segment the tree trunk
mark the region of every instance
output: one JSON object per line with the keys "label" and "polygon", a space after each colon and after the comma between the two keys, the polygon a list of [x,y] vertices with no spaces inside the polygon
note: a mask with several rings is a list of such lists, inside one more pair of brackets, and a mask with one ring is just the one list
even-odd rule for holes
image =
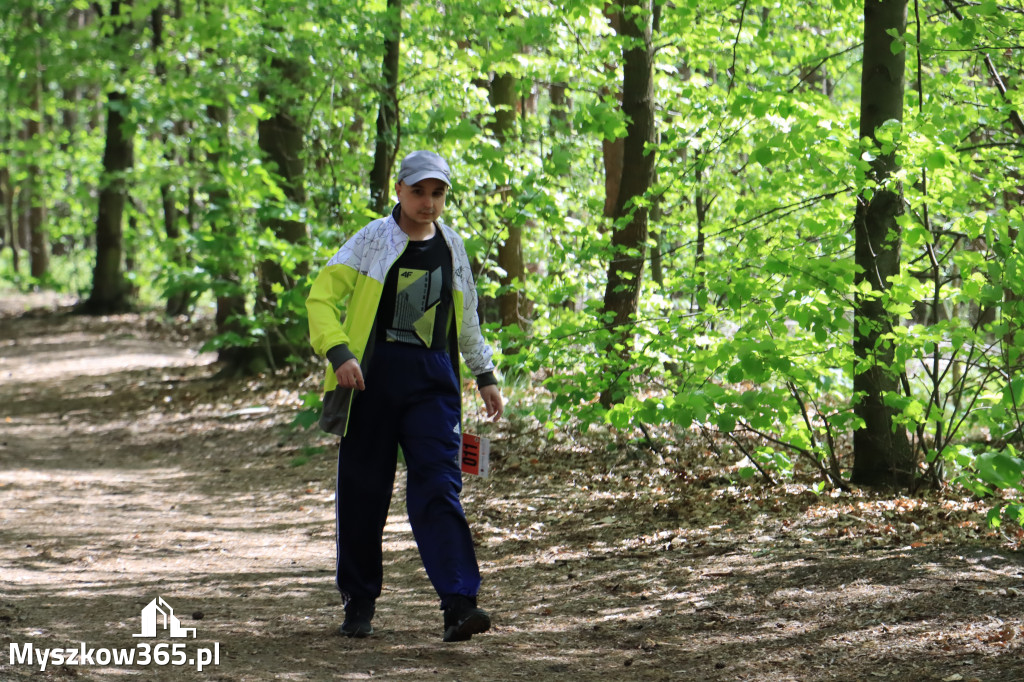
{"label": "tree trunk", "polygon": [[[522,226],[506,218],[502,226],[507,235],[498,247],[498,263],[504,272],[501,276],[502,291],[498,297],[502,328],[523,327],[520,294],[525,276],[522,254]],[[511,147],[515,134],[517,114],[516,108],[517,82],[514,75],[507,73],[497,73],[492,80],[489,89],[489,100],[495,112],[493,121],[490,126],[495,137],[507,157],[514,153]],[[499,190],[503,203],[507,203],[511,198],[511,187],[507,185]],[[505,355],[514,355],[519,351],[515,346],[504,348]]]}
{"label": "tree trunk", "polygon": [[[627,133],[623,147],[623,170],[614,212],[615,220],[611,240],[612,252],[602,310],[614,329],[607,349],[626,364],[632,351],[633,319],[637,311],[642,282],[648,235],[648,209],[641,200],[654,182],[655,154],[649,147],[656,139],[654,116],[652,27],[653,0],[622,0],[621,34],[624,39],[623,108],[627,118]],[[605,407],[622,398],[612,385],[602,393],[601,402]]]}
{"label": "tree trunk", "polygon": [[[58,147],[61,154],[74,158],[80,123],[81,113],[84,108],[82,104],[84,86],[73,79],[69,82],[62,84],[61,129],[61,134],[56,136],[59,140]],[[79,180],[73,166],[69,166],[64,170],[62,191],[58,192],[51,203],[51,208],[54,225],[59,225],[70,218],[73,210],[70,199],[75,193]],[[66,25],[69,32],[84,31],[93,17],[90,9],[71,9],[68,14]],[[59,252],[63,255],[73,250],[87,247],[74,238],[64,234],[61,239],[53,242],[51,253]]]}
{"label": "tree trunk", "polygon": [[[652,197],[649,215],[651,238],[652,243],[650,256],[651,264],[651,279],[660,288],[664,288],[663,247],[662,231],[660,225],[663,218],[662,198],[663,194],[659,192]],[[662,7],[661,3],[655,2],[653,7],[652,26],[652,34],[657,36],[660,32],[660,27]],[[656,165],[652,172],[651,184],[656,187],[659,183]],[[657,141],[657,132],[651,141]],[[656,121],[652,125],[657,126]]]}
{"label": "tree trunk", "polygon": [[385,214],[390,207],[392,200],[392,191],[390,185],[391,172],[398,152],[401,131],[399,118],[398,83],[400,64],[400,44],[402,32],[401,14],[402,10],[402,0],[388,0],[385,48],[381,69],[384,86],[381,96],[376,127],[374,164],[370,176],[371,204],[376,214]]}
{"label": "tree trunk", "polygon": [[[92,292],[80,309],[87,314],[107,314],[127,311],[129,307],[128,287],[123,274],[122,262],[123,252],[123,218],[127,195],[127,176],[133,165],[133,134],[126,115],[132,105],[127,93],[114,89],[107,94],[107,116],[105,149],[103,157],[103,176],[99,193],[96,227],[96,260],[93,272]],[[127,35],[130,29],[130,22],[122,19],[122,14],[131,14],[131,3],[114,0],[110,8],[112,39],[118,50],[128,50]]]}
{"label": "tree trunk", "polygon": [[[272,58],[260,97],[268,108],[271,101],[277,102],[269,117],[260,121],[258,127],[259,147],[276,173],[276,180],[289,204],[280,206],[281,211],[303,206],[307,203],[304,182],[304,131],[300,124],[301,103],[297,97],[278,92],[272,97],[274,84],[283,83],[283,92],[301,93],[308,78],[307,71],[299,59],[289,58]],[[282,266],[280,258],[275,254],[264,258],[260,264],[258,311],[271,314],[275,327],[267,330],[268,345],[265,355],[273,367],[281,366],[306,336],[306,326],[294,315],[287,312],[278,314],[279,303],[277,290],[291,292],[300,284],[296,279],[306,274],[308,265],[304,264],[295,271],[286,271]],[[276,237],[291,245],[299,245],[308,241],[308,229],[304,222],[288,218],[268,217],[262,222]]]}
{"label": "tree trunk", "polygon": [[[606,139],[602,140],[602,155],[605,185],[604,217],[614,219],[622,181],[625,138]],[[621,25],[622,19],[620,8],[617,3],[608,2],[605,6],[605,15],[615,33],[623,36]],[[614,74],[616,68],[614,64],[610,63],[604,66],[608,74]],[[612,87],[602,88],[602,96],[609,96]],[[613,81],[609,76],[609,82]]]}
{"label": "tree trunk", "polygon": [[[903,209],[902,189],[894,176],[898,161],[894,152],[887,154],[879,153],[871,164],[870,178],[877,184],[872,195],[862,193],[858,198],[854,223],[855,239],[856,284],[869,283],[874,296],[856,296],[854,316],[854,349],[857,368],[854,372],[854,411],[865,423],[853,435],[854,465],[851,482],[876,487],[908,487],[914,480],[914,461],[905,428],[894,425],[894,409],[884,403],[885,394],[899,391],[898,369],[892,367],[895,355],[892,341],[884,337],[899,321],[885,309],[882,293],[890,287],[889,279],[900,272],[901,233],[897,220]],[[892,54],[890,30],[902,37],[906,27],[907,0],[865,0],[864,19],[865,44],[862,70],[860,136],[876,139],[876,130],[887,121],[901,121],[903,116],[905,53]]]}
{"label": "tree trunk", "polygon": [[[662,231],[659,225],[664,217],[662,205],[661,194],[652,197],[649,215],[651,240],[652,244],[650,257],[651,265],[651,279],[660,288],[664,288],[663,240]],[[656,170],[652,181],[656,186],[659,181]]]}
{"label": "tree trunk", "polygon": [[625,138],[617,138],[615,139],[603,139],[602,144],[602,156],[604,168],[605,190],[604,217],[615,218],[623,172]]}
{"label": "tree trunk", "polygon": [[123,112],[129,105],[126,93],[112,91],[108,96],[108,104],[105,151],[103,158],[103,168],[104,178],[99,195],[98,217],[96,223],[96,260],[93,273],[93,286],[91,294],[84,306],[85,313],[94,314],[106,314],[125,311],[130,307],[127,299],[128,287],[123,275],[122,261],[123,253],[123,217],[127,196],[127,181],[125,174],[133,166],[133,144],[132,133],[127,129]]}
{"label": "tree trunk", "polygon": [[[296,103],[285,103],[269,118],[260,121],[258,128],[260,150],[272,163],[277,175],[277,181],[288,201],[300,207],[306,203],[304,183],[304,132],[297,120],[296,112],[292,110]],[[281,284],[289,288],[295,284],[284,272],[278,259],[265,259],[261,265],[261,285],[263,301],[272,304],[276,296],[271,289],[276,284]],[[275,235],[291,244],[302,244],[307,238],[307,228],[304,222],[289,219],[269,218],[264,223]],[[293,62],[283,63],[274,60],[273,65],[279,74],[290,79],[295,87],[301,86],[297,65]]]}
{"label": "tree trunk", "polygon": [[[244,249],[240,245],[239,222],[222,168],[229,166],[232,153],[231,127],[232,111],[226,104],[228,97],[220,90],[206,107],[206,159],[208,186],[200,188],[200,195],[204,190],[208,198],[206,214],[213,238],[213,256],[208,268],[215,281],[214,290],[216,297],[215,326],[217,336],[242,340],[249,336],[245,321],[248,317],[247,290],[242,283],[242,271],[249,277],[253,276]],[[251,348],[240,343],[221,345],[217,350],[217,361],[222,367],[218,375],[228,377],[248,372],[253,354]],[[219,20],[218,8],[202,2],[197,5],[197,11],[204,13],[207,24],[216,25]],[[219,69],[225,69],[227,65],[215,48],[209,47],[204,50],[205,59]]]}
{"label": "tree trunk", "polygon": [[18,243],[18,236],[14,214],[14,201],[11,184],[10,171],[6,165],[0,168],[0,207],[2,207],[2,223],[0,223],[0,252],[5,245],[11,250],[12,258],[12,269],[15,274],[19,273],[20,267],[20,255]]}
{"label": "tree trunk", "polygon": [[691,310],[696,311],[701,309],[700,298],[697,294],[706,288],[706,237],[705,226],[708,208],[705,201],[705,190],[703,182],[703,171],[705,160],[705,154],[703,149],[695,149],[693,157],[694,163],[694,202],[696,239],[694,261],[694,277],[696,290],[691,300]]}
{"label": "tree trunk", "polygon": [[[49,269],[49,236],[46,229],[45,218],[43,171],[38,162],[38,155],[32,155],[27,170],[28,175],[27,188],[30,203],[29,220],[30,242],[29,246],[30,262],[30,274],[37,281],[44,279]],[[42,148],[44,111],[42,97],[44,73],[44,66],[42,62],[42,38],[37,38],[35,47],[36,51],[36,62],[32,77],[32,110],[35,114],[26,123],[28,139],[40,141],[39,148]],[[38,23],[38,11],[33,9],[31,14],[34,32]]]}
{"label": "tree trunk", "polygon": [[[15,194],[14,219],[15,230],[17,234],[16,240],[21,251],[26,254],[31,245],[30,211],[31,196],[26,190],[24,184],[17,187]],[[26,141],[26,130],[22,128],[21,135],[21,139]]]}
{"label": "tree trunk", "polygon": [[550,84],[549,90],[550,104],[551,102],[549,125],[549,133],[554,137],[568,134],[570,125],[569,123],[568,112],[571,107],[571,100],[567,97],[566,92],[568,87],[566,83],[562,82]]}
{"label": "tree trunk", "polygon": [[[206,107],[208,131],[207,135],[210,151],[207,156],[207,166],[210,172],[211,184],[207,190],[211,231],[225,252],[232,253],[236,247],[238,239],[236,222],[231,207],[230,195],[220,170],[230,147],[229,133],[230,121],[230,110],[221,104],[211,104]],[[224,258],[217,258],[215,267],[219,269],[212,273],[217,279],[216,295],[215,328],[218,336],[232,334],[242,338],[246,332],[240,321],[247,314],[246,301],[237,271]],[[225,346],[218,349],[218,362],[232,368],[245,364],[245,348],[238,346]]]}
{"label": "tree trunk", "polygon": [[[169,173],[163,177],[159,187],[163,217],[164,230],[166,235],[169,260],[180,272],[184,270],[189,257],[182,245],[181,213],[178,207],[180,192]],[[155,58],[155,74],[166,92],[168,86],[168,74],[166,62],[162,54],[164,39],[164,19],[165,11],[161,3],[152,10],[151,23],[153,36],[152,47]],[[188,313],[191,305],[191,296],[189,291],[182,287],[176,287],[172,286],[165,303],[165,313],[172,317]],[[164,150],[163,157],[169,169],[177,168],[180,160],[171,143],[171,134],[161,127],[159,135],[161,144]],[[175,121],[174,132],[179,135],[185,131],[181,121]],[[181,5],[177,4],[175,18],[181,19]]]}

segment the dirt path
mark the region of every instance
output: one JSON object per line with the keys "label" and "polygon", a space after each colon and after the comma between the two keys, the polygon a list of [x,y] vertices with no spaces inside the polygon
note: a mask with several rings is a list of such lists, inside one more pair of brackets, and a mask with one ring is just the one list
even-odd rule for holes
{"label": "dirt path", "polygon": [[[413,680],[925,680],[1024,680],[1024,563],[1019,536],[987,532],[972,502],[939,498],[892,500],[732,487],[699,449],[666,447],[658,458],[624,441],[619,451],[598,454],[571,429],[546,439],[544,429],[512,411],[509,426],[496,433],[496,471],[490,480],[467,479],[464,500],[477,536],[485,583],[480,600],[496,618],[493,632],[458,645],[440,642],[440,615],[405,522],[400,482],[386,535],[386,591],[378,605],[377,636],[356,642],[339,636],[340,601],[333,587],[333,442],[287,426],[315,381],[270,376],[257,383],[222,383],[194,335],[141,317],[80,318],[45,309],[17,316],[21,302],[2,301],[0,316],[0,679]],[[160,597],[196,638],[140,638],[143,608]],[[34,655],[46,649],[92,650],[93,665],[11,662],[32,643]],[[143,647],[186,665],[101,665],[97,657]],[[187,660],[208,656],[219,657],[200,674]]]}

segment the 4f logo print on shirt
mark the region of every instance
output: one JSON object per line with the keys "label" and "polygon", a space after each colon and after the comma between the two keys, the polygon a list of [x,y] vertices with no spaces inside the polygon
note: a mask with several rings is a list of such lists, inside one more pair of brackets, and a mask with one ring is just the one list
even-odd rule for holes
{"label": "4f logo print on shirt", "polygon": [[396,341],[429,347],[433,338],[436,321],[437,307],[441,299],[442,287],[442,268],[431,271],[407,268],[401,268],[398,273],[398,284],[396,296],[394,318],[387,332],[387,340]]}

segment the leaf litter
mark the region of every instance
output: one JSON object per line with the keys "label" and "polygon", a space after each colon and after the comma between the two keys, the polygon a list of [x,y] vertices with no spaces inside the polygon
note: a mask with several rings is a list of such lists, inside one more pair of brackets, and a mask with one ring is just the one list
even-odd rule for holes
{"label": "leaf litter", "polygon": [[1024,646],[1024,565],[1020,529],[989,530],[979,501],[939,491],[916,497],[888,497],[861,491],[814,493],[799,481],[774,487],[734,481],[729,463],[684,433],[648,428],[658,451],[634,434],[567,423],[552,432],[526,410],[540,391],[517,389],[501,424],[479,422],[479,403],[467,385],[467,429],[493,438],[493,473],[488,479],[466,478],[463,499],[477,542],[484,583],[480,601],[495,617],[492,632],[456,646],[440,642],[440,615],[404,515],[404,482],[400,473],[385,537],[385,585],[371,639],[352,641],[336,635],[342,609],[332,581],[334,440],[315,431],[289,426],[304,409],[303,394],[318,390],[319,375],[267,374],[247,381],[218,381],[212,356],[197,353],[206,330],[203,325],[139,315],[79,319],[52,305],[25,313],[0,310],[0,563],[5,580],[0,588],[0,679],[34,679],[42,673],[8,661],[9,644],[132,646],[141,607],[159,595],[206,641],[221,644],[221,663],[200,673],[179,667],[55,667],[41,674],[48,679],[428,679],[487,680],[524,678],[666,680],[1019,680]]}

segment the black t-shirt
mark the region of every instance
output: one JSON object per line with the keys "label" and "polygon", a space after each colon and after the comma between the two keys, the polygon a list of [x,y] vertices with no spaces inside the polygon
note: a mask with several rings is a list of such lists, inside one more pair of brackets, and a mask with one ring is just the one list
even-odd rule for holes
{"label": "black t-shirt", "polygon": [[402,343],[435,350],[447,350],[447,335],[453,303],[453,272],[451,255],[439,228],[435,228],[434,236],[424,241],[409,241],[405,250],[388,272],[376,318],[376,341]]}

